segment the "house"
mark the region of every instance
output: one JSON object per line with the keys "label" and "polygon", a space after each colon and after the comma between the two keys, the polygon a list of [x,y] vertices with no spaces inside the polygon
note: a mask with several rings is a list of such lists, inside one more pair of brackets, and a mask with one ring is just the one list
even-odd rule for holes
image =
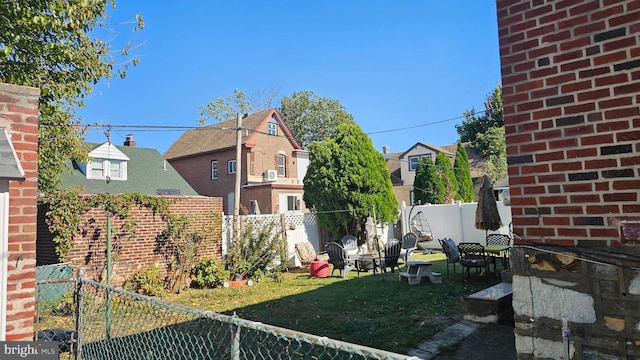
{"label": "house", "polygon": [[234,209],[234,196],[236,171],[240,172],[241,181],[240,202],[240,213],[252,211],[258,213],[275,214],[289,212],[301,212],[306,210],[302,200],[303,190],[302,182],[309,162],[308,152],[302,149],[276,109],[271,109],[244,116],[241,120],[241,161],[238,169],[236,156],[237,120],[230,120],[201,128],[187,131],[165,152],[164,156],[171,164],[199,194],[207,196],[218,196],[224,199],[224,213],[232,214]]}
{"label": "house", "polygon": [[[410,205],[414,203],[414,191],[413,186],[415,178],[415,172],[419,161],[425,157],[430,159],[435,162],[436,157],[438,153],[444,153],[450,160],[452,164],[455,160],[455,156],[457,149],[457,144],[442,146],[438,146],[430,145],[418,142],[406,151],[401,153],[389,153],[388,147],[383,147],[383,153],[390,174],[394,192],[400,207],[403,203],[406,205]],[[482,176],[485,164],[485,160],[466,144],[465,149],[469,157],[469,161],[472,179]]]}
{"label": "house", "polygon": [[84,194],[93,194],[108,193],[112,194],[133,193],[139,193],[149,195],[174,195],[197,196],[198,194],[162,156],[156,149],[137,147],[132,135],[128,135],[123,146],[117,146],[109,142],[98,144],[93,143],[89,144],[89,160],[85,163],[73,162],[69,164],[73,171],[64,174],[61,188],[67,188],[74,186],[82,188]]}
{"label": "house", "polygon": [[[200,196],[161,155],[156,149],[137,147],[132,135],[128,135],[122,147],[109,142],[85,144],[89,147],[89,159],[85,162],[67,162],[71,171],[63,175],[61,188],[79,187],[83,198],[95,197],[99,194],[141,194],[167,200],[168,211],[174,216],[187,219],[189,227],[199,230],[202,224],[222,228],[221,215],[219,224],[212,223],[213,213],[222,213],[222,202],[220,198]],[[114,284],[120,284],[130,275],[146,265],[157,265],[163,275],[171,269],[172,252],[162,247],[163,234],[169,220],[149,207],[130,204],[130,211],[126,217],[112,217],[107,225],[108,214],[102,207],[96,206],[83,213],[77,226],[80,231],[72,239],[72,246],[65,259],[75,267],[84,267],[88,278],[100,281],[106,273],[105,263],[106,235],[110,226],[114,253],[117,258],[113,265],[112,273]],[[60,262],[53,236],[46,222],[48,208],[44,205],[38,209],[37,265],[54,264]],[[199,255],[221,258],[221,234],[215,245],[199,250]],[[128,200],[124,199],[119,204],[126,206]]]}
{"label": "house", "polygon": [[547,2],[523,0],[497,0],[496,4],[498,25],[511,208],[515,238],[511,256],[516,351],[518,359],[637,359],[640,353],[640,323],[638,301],[640,297],[640,105],[640,3],[636,0]]}

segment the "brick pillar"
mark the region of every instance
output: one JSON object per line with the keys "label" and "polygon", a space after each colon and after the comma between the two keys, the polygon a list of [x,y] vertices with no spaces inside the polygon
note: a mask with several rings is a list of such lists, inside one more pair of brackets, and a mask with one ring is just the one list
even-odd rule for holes
{"label": "brick pillar", "polygon": [[38,145],[38,107],[39,89],[0,83],[0,126],[6,128],[26,177],[24,181],[9,181],[9,196],[8,263],[6,324],[6,340],[17,340],[26,341],[33,340],[35,282],[37,191]]}

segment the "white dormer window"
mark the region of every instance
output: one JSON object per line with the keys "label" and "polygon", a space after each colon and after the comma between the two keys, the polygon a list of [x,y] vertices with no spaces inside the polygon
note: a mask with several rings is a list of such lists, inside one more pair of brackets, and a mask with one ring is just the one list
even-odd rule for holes
{"label": "white dormer window", "polygon": [[268,134],[271,135],[277,135],[277,127],[276,123],[270,122],[266,125],[268,125]]}
{"label": "white dormer window", "polygon": [[87,167],[86,175],[87,179],[112,180],[118,180],[122,181],[127,180],[127,163],[129,158],[116,147],[111,144],[106,143],[101,145],[89,153],[91,160]]}

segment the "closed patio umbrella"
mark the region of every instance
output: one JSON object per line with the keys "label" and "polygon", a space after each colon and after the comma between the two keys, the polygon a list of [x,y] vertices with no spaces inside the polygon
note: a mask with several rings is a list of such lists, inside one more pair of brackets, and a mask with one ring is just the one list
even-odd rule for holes
{"label": "closed patio umbrella", "polygon": [[500,216],[498,212],[496,200],[493,191],[492,185],[488,176],[484,174],[478,196],[478,202],[476,211],[475,226],[478,229],[482,229],[486,231],[490,230],[494,231],[498,229],[502,226]]}

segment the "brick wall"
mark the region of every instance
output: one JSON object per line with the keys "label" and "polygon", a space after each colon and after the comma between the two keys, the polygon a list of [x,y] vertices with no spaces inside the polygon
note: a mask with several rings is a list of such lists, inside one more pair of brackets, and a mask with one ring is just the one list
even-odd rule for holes
{"label": "brick wall", "polygon": [[[113,254],[117,257],[113,263],[112,284],[121,285],[126,278],[143,266],[155,264],[159,266],[161,273],[166,274],[168,261],[165,252],[158,248],[157,236],[165,229],[166,224],[161,218],[145,208],[134,208],[131,215],[135,223],[135,236],[118,238],[119,230],[127,219],[112,219]],[[81,233],[73,240],[74,246],[68,254],[68,260],[76,267],[85,268],[87,277],[96,280],[105,280],[106,258],[106,218],[104,211],[95,209],[84,214],[81,224]],[[187,217],[194,229],[199,229],[202,224],[210,221],[210,212],[215,212],[221,215],[222,207],[222,202],[220,198],[203,197],[175,197],[176,202],[170,206],[170,211],[175,215]],[[51,234],[47,232],[38,235],[38,252],[48,253],[38,259],[50,259],[54,247]],[[221,259],[221,236],[215,245],[205,249],[200,255],[207,256],[213,256]],[[220,223],[215,226],[221,230],[222,222],[222,216],[220,216]]]}
{"label": "brick wall", "polygon": [[514,309],[516,313],[516,343],[519,358],[557,358],[562,355],[561,320],[567,318],[573,330],[571,351],[575,358],[606,356],[625,358],[640,356],[638,305],[640,298],[636,283],[640,281],[637,262],[640,239],[640,25],[640,1],[547,1],[497,0],[497,6],[505,122],[514,233],[523,236],[513,254],[514,290]]}
{"label": "brick wall", "polygon": [[6,127],[26,177],[25,181],[10,181],[9,188],[8,271],[7,285],[6,332],[6,340],[33,340],[33,328],[36,250],[35,252],[36,233],[37,181],[38,103],[39,93],[38,89],[0,83],[0,126]]}

